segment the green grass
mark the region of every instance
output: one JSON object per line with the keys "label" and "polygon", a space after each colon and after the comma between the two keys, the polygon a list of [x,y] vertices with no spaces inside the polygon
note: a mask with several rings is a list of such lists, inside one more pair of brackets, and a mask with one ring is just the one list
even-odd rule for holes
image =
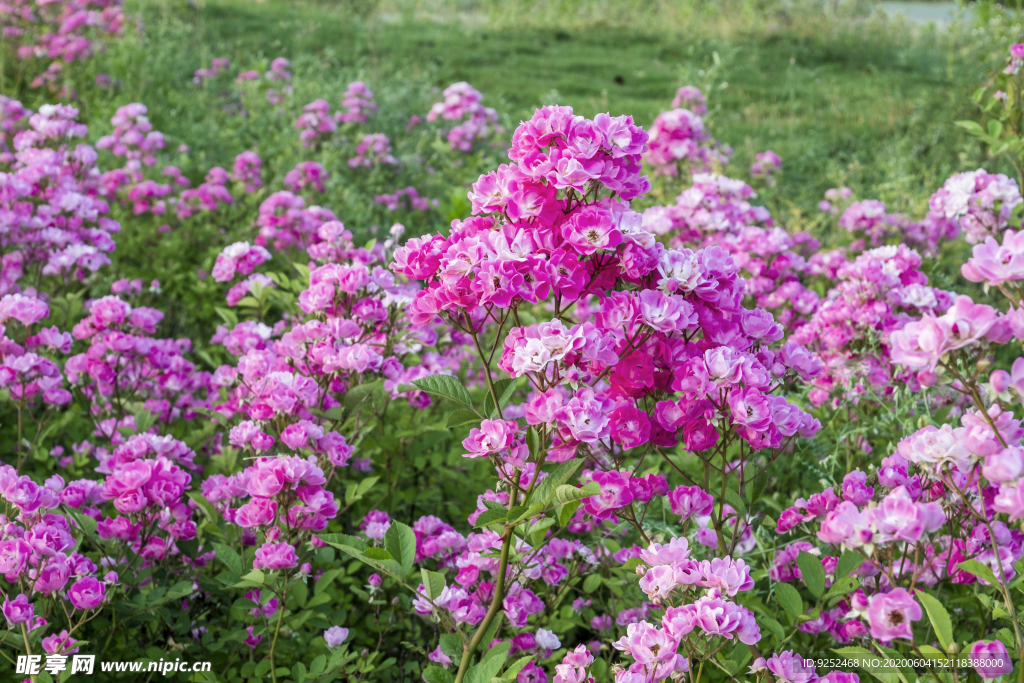
{"label": "green grass", "polygon": [[[142,3],[148,34],[143,46],[159,77],[143,81],[133,76],[134,63],[124,65],[125,91],[159,111],[162,99],[174,104],[176,113],[159,122],[171,137],[195,136],[197,117],[187,111],[191,71],[218,56],[230,56],[240,65],[262,58],[307,56],[322,63],[324,69],[345,68],[364,75],[375,86],[387,81],[427,82],[439,88],[457,80],[468,80],[514,125],[541,103],[571,104],[580,114],[631,114],[644,126],[668,106],[676,87],[692,82],[710,91],[712,131],[737,151],[728,173],[743,177],[753,153],[774,148],[784,159],[784,174],[778,189],[786,220],[799,222],[810,213],[826,188],[846,183],[862,197],[880,197],[896,208],[919,213],[931,192],[952,172],[983,164],[996,167],[952,123],[971,114],[968,93],[984,73],[986,54],[962,32],[949,36],[854,20],[840,21],[812,15],[778,21],[770,12],[759,31],[744,17],[740,32],[721,32],[720,22],[702,29],[653,31],[603,23],[542,29],[527,24],[499,25],[480,14],[444,21],[418,14],[380,13],[362,19],[354,3],[311,4],[303,2],[212,0],[195,10],[154,2]],[[209,158],[217,159],[216,140],[198,140]],[[321,96],[335,100],[340,93],[324,92]]]}
{"label": "green grass", "polygon": [[[864,12],[834,18],[821,13],[821,3],[799,0],[784,5],[772,0],[690,1],[667,4],[657,0],[564,0],[551,4],[479,0],[386,0],[392,4],[378,8],[373,0],[312,3],[305,0],[207,0],[191,7],[172,0],[129,0],[131,9],[146,21],[144,37],[99,54],[85,69],[108,73],[125,84],[117,93],[85,92],[81,104],[86,121],[100,131],[116,106],[139,100],[149,105],[154,123],[173,143],[188,142],[196,168],[227,164],[245,140],[229,139],[213,124],[216,93],[196,93],[191,72],[220,56],[230,57],[236,67],[249,68],[278,56],[304,61],[306,83],[300,94],[337,103],[346,78],[362,77],[375,89],[399,87],[430,97],[426,89],[465,79],[484,93],[486,103],[499,109],[510,129],[542,103],[569,104],[582,114],[630,114],[645,127],[668,106],[677,87],[694,83],[709,93],[711,132],[737,150],[726,174],[744,178],[753,154],[771,148],[783,157],[784,173],[770,203],[778,218],[791,227],[805,227],[817,214],[815,207],[825,189],[846,183],[862,198],[881,197],[893,209],[921,215],[929,195],[953,172],[979,167],[1008,171],[1008,166],[985,156],[953,123],[974,113],[968,96],[994,60],[1002,59],[1013,26],[989,22],[991,11],[977,13],[987,27],[980,35],[963,27],[943,35],[865,18]],[[43,92],[16,92],[32,107],[48,98]]]}

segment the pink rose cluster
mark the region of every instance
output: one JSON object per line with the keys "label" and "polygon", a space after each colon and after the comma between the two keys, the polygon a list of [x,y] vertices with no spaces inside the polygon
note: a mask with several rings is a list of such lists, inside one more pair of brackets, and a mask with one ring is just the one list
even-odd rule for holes
{"label": "pink rose cluster", "polygon": [[451,149],[463,152],[470,152],[475,141],[493,133],[500,133],[502,129],[498,124],[498,116],[496,110],[482,105],[483,95],[465,81],[449,85],[443,92],[444,100],[433,105],[426,116],[426,120],[432,122],[440,118],[446,121],[459,121],[454,127],[447,132],[447,139]]}
{"label": "pink rose cluster", "polygon": [[[889,360],[900,355],[896,339],[914,312],[932,315],[950,309],[954,295],[927,285],[928,279],[921,271],[921,256],[905,245],[880,247],[864,252],[852,262],[841,260],[834,272],[835,285],[805,325],[799,327],[791,339],[814,350],[824,366],[822,374],[813,381],[814,387],[808,396],[815,405],[820,405],[841,390],[858,397],[880,391],[891,392],[894,375]],[[811,259],[816,271],[825,274],[831,272],[828,255],[821,255],[820,259]]]}
{"label": "pink rose cluster", "polygon": [[103,198],[102,177],[96,167],[97,153],[90,145],[72,143],[86,135],[86,127],[75,121],[79,110],[65,105],[43,105],[36,114],[25,110],[15,100],[5,100],[5,107],[14,117],[4,120],[4,137],[12,143],[13,153],[0,154],[0,209],[4,216],[3,256],[0,260],[0,295],[20,291],[18,282],[25,278],[38,282],[41,275],[63,281],[82,280],[110,262],[108,254],[114,249],[113,235],[120,231],[120,223],[107,217],[109,205]]}
{"label": "pink rose cluster", "polygon": [[12,597],[16,590],[3,597],[2,613],[10,629],[23,624],[29,631],[47,626],[47,620],[36,613],[36,607],[43,614],[50,614],[49,602],[61,603],[66,599],[76,611],[100,609],[107,598],[107,589],[117,583],[117,573],[111,570],[101,582],[95,577],[99,569],[94,562],[77,551],[78,542],[73,534],[74,528],[65,516],[56,512],[63,500],[64,480],[58,475],[51,476],[42,487],[6,464],[0,468],[0,494],[11,511],[19,514],[6,519],[0,539],[0,572],[8,583],[20,585],[24,591],[31,588],[30,595],[22,593]]}
{"label": "pink rose cluster", "polygon": [[102,136],[97,142],[98,149],[106,149],[116,156],[128,159],[126,169],[134,173],[139,172],[143,165],[155,166],[157,150],[164,148],[166,144],[163,134],[154,130],[147,116],[148,110],[146,106],[140,103],[133,103],[119,108],[110,121],[114,128],[110,135]]}
{"label": "pink rose cluster", "polygon": [[294,193],[300,193],[304,191],[313,189],[318,192],[323,193],[326,189],[324,183],[330,174],[318,162],[308,161],[299,163],[285,175],[283,183],[286,189]]}
{"label": "pink rose cluster", "polygon": [[36,0],[15,0],[0,7],[0,18],[3,22],[5,42],[9,41],[18,59],[33,64],[32,68],[43,68],[41,62],[52,60],[44,70],[34,76],[30,85],[35,88],[48,84],[56,92],[56,84],[62,79],[63,63],[88,60],[94,54],[97,43],[101,45],[104,38],[115,39],[123,34],[125,23],[123,4],[120,0],[59,0],[55,2],[40,2]]}
{"label": "pink rose cluster", "polygon": [[1011,215],[1014,208],[1022,202],[1020,191],[1015,181],[1002,174],[990,174],[981,169],[974,171],[952,175],[931,198],[929,206],[931,212],[958,223],[968,243],[974,244],[985,241],[989,237],[999,237],[1008,227],[1020,227],[1011,223]]}
{"label": "pink rose cluster", "polygon": [[349,83],[343,95],[342,106],[345,111],[340,111],[335,114],[336,121],[341,124],[352,123],[366,123],[367,115],[378,112],[378,107],[375,102],[373,93],[363,81],[355,81]]}
{"label": "pink rose cluster", "polygon": [[299,138],[305,148],[311,147],[331,137],[337,128],[337,122],[330,112],[330,105],[326,100],[317,99],[303,107],[303,113],[294,121],[294,127],[300,131]]}
{"label": "pink rose cluster", "polygon": [[[436,208],[439,204],[438,200],[420,196],[418,190],[414,187],[410,186],[405,188],[399,189],[392,193],[379,195],[375,197],[375,202],[386,206],[389,211],[397,211],[405,203],[409,210],[418,211],[427,211],[432,207]],[[402,203],[403,196],[407,201]]]}
{"label": "pink rose cluster", "polygon": [[392,155],[390,139],[382,133],[365,134],[356,147],[355,155],[348,160],[348,167],[353,168],[371,168],[376,166],[389,165],[393,166],[398,164],[397,159]]}

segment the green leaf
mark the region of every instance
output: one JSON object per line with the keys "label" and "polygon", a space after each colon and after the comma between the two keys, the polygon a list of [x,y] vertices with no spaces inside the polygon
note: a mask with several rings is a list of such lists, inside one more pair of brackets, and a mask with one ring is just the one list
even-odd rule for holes
{"label": "green leaf", "polygon": [[65,507],[66,512],[74,519],[77,526],[98,545],[100,542],[97,531],[98,525],[96,520],[77,509]]}
{"label": "green leaf", "polygon": [[584,460],[577,458],[559,464],[545,479],[539,482],[529,498],[530,502],[538,502],[546,507],[554,496],[556,488],[567,483],[582,465]]}
{"label": "green leaf", "polygon": [[601,491],[600,485],[596,482],[589,482],[579,489],[571,485],[561,485],[556,488],[553,500],[554,505],[558,506],[570,502],[584,499],[590,497],[600,495]]}
{"label": "green leaf", "polygon": [[976,560],[968,560],[955,565],[960,569],[972,574],[994,586],[999,585],[999,581],[991,569],[986,565]]}
{"label": "green leaf", "polygon": [[781,624],[773,618],[761,615],[758,615],[757,619],[758,623],[768,628],[768,629],[777,640],[782,641],[785,637],[785,632]]}
{"label": "green leaf", "polygon": [[368,565],[403,582],[407,573],[402,565],[394,560],[376,560],[366,556],[367,545],[359,539],[340,533],[318,534],[318,536],[323,542],[336,548],[356,559],[361,561]]}
{"label": "green leaf", "polygon": [[422,675],[423,680],[427,683],[454,683],[454,677],[452,673],[439,666],[429,666],[424,671]]}
{"label": "green leaf", "polygon": [[345,495],[345,500],[347,507],[362,499],[379,479],[378,476],[369,477],[357,482],[352,482],[347,485]]}
{"label": "green leaf", "polygon": [[429,599],[434,599],[438,597],[444,589],[446,584],[444,576],[437,572],[428,570],[425,568],[421,568],[421,578]]}
{"label": "green leaf", "polygon": [[454,412],[449,415],[446,422],[446,427],[453,428],[471,424],[479,423],[481,419],[479,415],[473,411],[461,409]]}
{"label": "green leaf", "polygon": [[374,401],[375,399],[383,397],[383,380],[376,380],[374,381],[357,385],[348,389],[342,397],[341,400],[342,405],[350,409],[354,409],[368,401]]}
{"label": "green leaf", "polygon": [[458,379],[449,375],[433,375],[412,381],[416,387],[425,392],[449,398],[473,409],[472,399],[469,393]]}
{"label": "green leaf", "polygon": [[525,506],[519,505],[508,509],[507,516],[507,520],[509,524],[513,523],[517,521],[526,513],[528,508]]}
{"label": "green leaf", "polygon": [[242,580],[233,587],[256,587],[263,586],[265,582],[265,574],[260,570],[253,570],[241,577]]}
{"label": "green leaf", "polygon": [[511,645],[511,642],[506,641],[484,651],[481,657],[481,664],[500,655],[503,661]]}
{"label": "green leaf", "polygon": [[581,506],[581,501],[573,501],[568,503],[567,503],[561,507],[558,513],[558,522],[559,526],[565,526],[572,520],[577,510]]}
{"label": "green leaf", "polygon": [[594,592],[602,583],[602,579],[600,575],[596,573],[588,575],[584,581],[582,589],[584,593],[589,594]]}
{"label": "green leaf", "polygon": [[506,520],[507,515],[507,511],[503,510],[497,510],[487,509],[479,515],[475,524],[475,527],[482,527],[497,522]]}
{"label": "green leaf", "polygon": [[819,558],[805,551],[801,551],[798,555],[796,562],[801,572],[803,580],[813,595],[817,598],[821,596],[824,591],[825,585],[825,573]]}
{"label": "green leaf", "polygon": [[412,571],[416,550],[416,541],[415,532],[406,524],[393,520],[384,537],[385,548],[402,567],[406,576]]}
{"label": "green leaf", "polygon": [[255,676],[261,678],[265,677],[270,673],[272,662],[270,658],[265,658],[258,663],[254,672]]}
{"label": "green leaf", "polygon": [[225,545],[214,543],[213,547],[216,553],[216,557],[221,560],[230,571],[237,576],[241,576],[243,572],[243,566],[242,559],[234,549]]}
{"label": "green leaf", "polygon": [[726,503],[732,507],[738,512],[740,516],[745,518],[746,514],[746,506],[745,504],[737,492],[731,489],[726,489],[724,497]]}
{"label": "green leaf", "polygon": [[864,648],[852,646],[832,650],[842,658],[857,661],[858,667],[868,672],[883,683],[899,683],[899,674],[894,670],[868,666],[869,661],[880,659],[877,655]]}
{"label": "green leaf", "polygon": [[[494,392],[498,398],[498,407],[503,410],[507,405],[513,396],[518,384],[518,380],[510,378],[494,381]],[[484,414],[489,417],[496,415],[497,411],[495,409],[493,400],[489,391],[485,403],[485,409]]]}
{"label": "green leaf", "polygon": [[529,541],[532,546],[539,547],[546,535],[547,529],[555,524],[555,519],[546,517],[536,521],[530,525],[525,535],[529,537]]}
{"label": "green leaf", "polygon": [[505,670],[502,675],[502,680],[507,681],[517,680],[517,676],[522,670],[534,657],[534,655],[530,655],[519,658]]}
{"label": "green leaf", "polygon": [[759,499],[765,488],[769,478],[766,470],[756,477],[745,489],[745,496],[750,506],[753,506]]}
{"label": "green leaf", "polygon": [[836,577],[839,578],[847,576],[861,565],[866,559],[861,553],[851,550],[846,550],[841,555],[837,563]]}
{"label": "green leaf", "polygon": [[393,555],[385,549],[377,547],[368,547],[364,552],[365,556],[371,559],[385,561],[395,559]]}
{"label": "green leaf", "polygon": [[836,579],[832,586],[825,595],[826,600],[842,597],[859,587],[860,583],[857,578],[848,576]]}
{"label": "green leaf", "polygon": [[635,573],[636,568],[644,562],[638,558],[634,557],[635,558],[631,558],[624,563],[622,567],[623,570],[631,573]]}
{"label": "green leaf", "polygon": [[947,653],[953,653],[951,647],[954,643],[952,623],[947,611],[940,601],[922,589],[917,589],[917,596],[926,611],[940,643]]}
{"label": "green leaf", "polygon": [[345,571],[341,568],[336,568],[325,571],[317,580],[314,587],[314,595],[318,595],[328,588],[335,578]]}
{"label": "green leaf", "polygon": [[964,129],[971,134],[977,136],[981,136],[985,134],[985,132],[981,125],[977,121],[963,120],[961,121],[956,121],[955,125]]}
{"label": "green leaf", "polygon": [[156,416],[146,408],[134,414],[134,418],[136,433],[141,434],[148,431],[156,422]]}
{"label": "green leaf", "polygon": [[458,660],[461,656],[463,651],[463,646],[462,641],[457,633],[449,633],[440,635],[439,644],[443,653],[454,660]]}
{"label": "green leaf", "polygon": [[187,496],[199,506],[207,520],[216,523],[220,516],[215,507],[207,500],[203,494],[197,491],[188,491]]}
{"label": "green leaf", "polygon": [[506,658],[508,647],[511,643],[503,643],[506,645],[505,652],[483,659],[480,663],[466,670],[465,683],[490,683],[492,678],[496,677],[500,671]]}
{"label": "green leaf", "polygon": [[783,608],[786,612],[795,618],[803,615],[805,612],[802,599],[796,589],[791,585],[784,583],[775,583],[775,589],[776,597]]}

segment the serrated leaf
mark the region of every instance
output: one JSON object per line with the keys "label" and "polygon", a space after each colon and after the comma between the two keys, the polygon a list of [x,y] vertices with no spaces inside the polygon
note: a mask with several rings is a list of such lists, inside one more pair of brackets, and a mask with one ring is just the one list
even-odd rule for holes
{"label": "serrated leaf", "polygon": [[425,568],[421,568],[421,578],[429,599],[435,599],[441,594],[444,589],[446,584],[444,576],[437,572],[428,570]]}
{"label": "serrated leaf", "polygon": [[378,397],[383,398],[383,380],[376,380],[374,381],[361,384],[351,387],[345,392],[341,398],[342,405],[350,409],[354,409],[368,401],[375,401]]}
{"label": "serrated leaf", "polygon": [[[497,676],[501,669],[506,658],[508,647],[505,652],[482,661],[476,665],[469,668],[466,672],[465,683],[490,683],[491,679]],[[507,646],[511,643],[503,643]]]}
{"label": "serrated leaf", "polygon": [[469,393],[458,379],[450,375],[433,375],[412,381],[416,387],[425,392],[445,397],[458,402],[473,409],[472,399]]}
{"label": "serrated leaf", "polygon": [[826,578],[821,562],[819,558],[805,551],[801,551],[798,555],[796,561],[801,573],[803,580],[814,597],[819,598],[824,591]]}
{"label": "serrated leaf", "polygon": [[468,410],[457,410],[449,415],[446,421],[446,428],[454,428],[471,424],[479,423],[482,419],[474,411]]}
{"label": "serrated leaf", "polygon": [[415,532],[406,524],[393,520],[384,537],[384,547],[403,568],[405,577],[411,573],[415,559],[416,547],[416,539]]}
{"label": "serrated leaf", "polygon": [[546,478],[539,482],[530,496],[529,501],[541,503],[545,508],[550,502],[554,495],[556,488],[567,483],[572,478],[583,463],[583,459],[572,459],[558,465]]}
{"label": "serrated leaf", "polygon": [[780,604],[786,612],[795,618],[803,615],[805,612],[802,599],[796,589],[791,585],[784,583],[775,583],[775,589],[776,597]]}
{"label": "serrated leaf", "polygon": [[842,553],[837,563],[836,576],[838,578],[848,576],[853,571],[857,569],[866,559],[861,553],[851,550],[847,550]]}
{"label": "serrated leaf", "polygon": [[781,624],[773,618],[761,615],[758,615],[757,619],[758,623],[768,628],[769,631],[775,636],[777,640],[782,641],[785,637],[785,632]]}
{"label": "serrated leaf", "polygon": [[579,488],[569,485],[563,485],[556,488],[552,502],[555,506],[562,505],[566,503],[583,499],[601,494],[601,486],[596,482],[589,482],[583,486]]}
{"label": "serrated leaf", "polygon": [[265,574],[260,570],[252,570],[241,577],[241,581],[235,584],[235,588],[246,587],[256,587],[264,585],[265,581]]}
{"label": "serrated leaf", "polygon": [[745,518],[746,514],[746,506],[745,504],[737,492],[731,489],[726,489],[724,497],[726,503],[739,513],[740,516]]}
{"label": "serrated leaf", "polygon": [[952,624],[948,612],[939,600],[922,589],[917,589],[917,596],[928,615],[929,619],[944,650],[948,653],[952,653],[951,646],[954,642]]}
{"label": "serrated leaf", "polygon": [[497,522],[506,520],[507,514],[507,510],[498,510],[488,509],[481,513],[478,517],[474,527],[482,527]]}
{"label": "serrated leaf", "polygon": [[825,600],[841,597],[856,589],[860,584],[858,578],[846,576],[836,579],[832,586],[825,595]]}
{"label": "serrated leaf", "polygon": [[627,560],[623,565],[623,570],[633,573],[636,569],[639,566],[644,563],[638,558],[634,557]]}
{"label": "serrated leaf", "polygon": [[392,554],[385,549],[377,547],[368,547],[364,552],[365,556],[371,559],[384,561],[389,560],[393,560],[395,559]]}
{"label": "serrated leaf", "polygon": [[502,681],[512,681],[517,680],[517,676],[522,670],[534,657],[534,655],[529,655],[520,658],[508,667],[505,670],[502,675]]}
{"label": "serrated leaf", "polygon": [[481,656],[481,663],[485,662],[495,657],[501,657],[503,661],[507,653],[511,646],[511,642],[506,641],[498,644],[485,650]]}
{"label": "serrated leaf", "polygon": [[317,536],[324,542],[358,560],[401,581],[407,574],[403,566],[394,560],[375,560],[367,556],[364,551],[368,549],[366,544],[359,539],[340,533],[318,534]]}
{"label": "serrated leaf", "polygon": [[526,536],[528,536],[530,544],[536,547],[540,545],[546,535],[546,530],[555,524],[555,520],[551,518],[545,517],[531,524],[526,532]]}
{"label": "serrated leaf", "polygon": [[960,569],[972,574],[994,586],[999,585],[999,581],[991,569],[986,565],[976,560],[967,560],[955,565]]}
{"label": "serrated leaf", "polygon": [[507,520],[510,524],[515,522],[519,520],[528,509],[526,506],[521,505],[515,506],[509,509],[507,513]]}
{"label": "serrated leaf", "polygon": [[454,677],[452,673],[441,667],[432,665],[428,667],[423,671],[422,678],[427,683],[454,683]]}
{"label": "serrated leaf", "polygon": [[[518,379],[508,378],[494,381],[494,392],[498,398],[498,407],[502,410],[507,406],[517,387],[518,383]],[[485,403],[485,409],[484,414],[489,417],[495,416],[497,412],[495,409],[493,400],[489,391]]]}
{"label": "serrated leaf", "polygon": [[318,595],[325,591],[336,577],[344,571],[342,568],[336,568],[325,571],[317,580],[314,587],[314,595]]}
{"label": "serrated leaf", "polygon": [[753,480],[745,489],[745,496],[749,505],[752,506],[758,501],[765,488],[769,478],[767,471],[764,471]]}
{"label": "serrated leaf", "polygon": [[461,656],[463,651],[463,645],[460,636],[456,633],[441,634],[439,640],[439,644],[443,653],[454,660],[458,660]]}
{"label": "serrated leaf", "polygon": [[572,520],[577,510],[581,506],[581,501],[571,501],[560,508],[558,512],[558,522],[559,526],[565,526]]}
{"label": "serrated leaf", "polygon": [[236,576],[241,576],[243,571],[243,563],[241,558],[233,548],[222,544],[214,544],[212,545],[216,553],[216,557]]}

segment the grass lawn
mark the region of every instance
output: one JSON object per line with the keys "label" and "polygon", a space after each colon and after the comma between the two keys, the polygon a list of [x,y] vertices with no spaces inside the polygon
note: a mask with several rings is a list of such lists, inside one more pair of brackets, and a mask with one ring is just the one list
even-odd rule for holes
{"label": "grass lawn", "polygon": [[220,54],[238,57],[258,52],[266,56],[316,54],[363,71],[370,82],[404,78],[427,79],[439,88],[458,80],[470,81],[513,125],[542,103],[568,104],[588,116],[600,111],[632,115],[645,126],[668,105],[677,87],[692,82],[710,91],[712,132],[737,150],[731,171],[741,176],[754,153],[772,148],[783,157],[785,173],[778,190],[795,214],[811,212],[825,189],[846,182],[862,197],[878,196],[899,209],[920,211],[931,192],[952,171],[985,162],[974,145],[952,123],[971,114],[967,96],[986,66],[962,39],[904,27],[811,25],[729,35],[645,33],[619,27],[562,28],[498,27],[486,21],[443,22],[386,15],[379,19],[355,20],[342,6],[266,0],[260,3],[212,0],[199,12],[170,12],[155,5],[147,6],[153,21],[190,21],[196,30],[191,33],[193,61],[180,65],[178,77],[185,86],[192,69]]}

